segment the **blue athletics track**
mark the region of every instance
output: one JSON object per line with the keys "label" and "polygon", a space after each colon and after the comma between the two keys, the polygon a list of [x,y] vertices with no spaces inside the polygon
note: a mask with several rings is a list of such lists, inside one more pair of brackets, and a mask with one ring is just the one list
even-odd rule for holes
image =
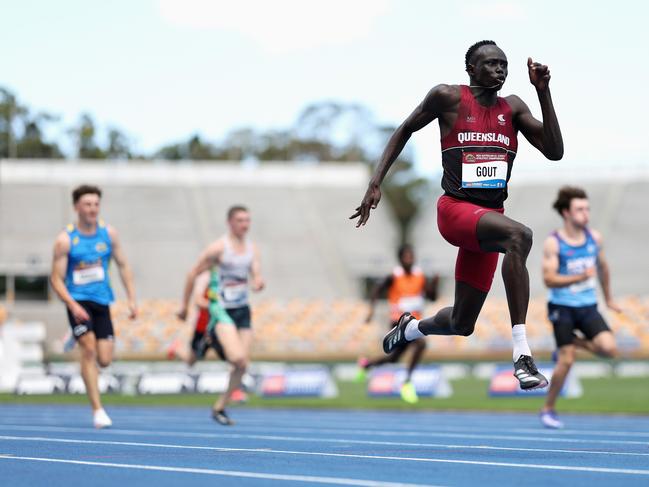
{"label": "blue athletics track", "polygon": [[88,407],[64,406],[0,405],[0,484],[8,486],[136,486],[140,487],[189,486],[296,486],[317,485],[394,486],[398,485],[465,486],[649,486],[649,417],[564,415],[569,428],[555,432],[540,428],[536,415],[526,414],[422,412],[368,412],[321,410],[256,409],[236,408],[231,413],[237,424],[227,428],[214,423],[205,409],[180,408],[111,407],[109,411],[115,426],[104,431],[91,428]]}

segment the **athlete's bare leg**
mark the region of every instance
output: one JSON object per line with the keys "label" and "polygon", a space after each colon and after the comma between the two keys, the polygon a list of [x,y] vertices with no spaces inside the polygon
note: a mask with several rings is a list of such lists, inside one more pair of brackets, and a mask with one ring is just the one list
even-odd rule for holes
{"label": "athlete's bare leg", "polygon": [[80,363],[81,367],[81,373],[86,389],[87,395],[93,411],[97,411],[102,408],[99,391],[98,382],[97,351],[97,341],[93,332],[87,332],[78,339],[78,343],[80,347],[81,355]]}
{"label": "athlete's bare leg", "polygon": [[114,340],[104,339],[96,339],[97,347],[97,359],[98,365],[102,368],[108,367],[112,362],[113,358],[114,344]]}
{"label": "athlete's bare leg", "polygon": [[408,347],[409,346],[404,346],[396,349],[391,353],[375,359],[368,361],[366,365],[365,364],[365,369],[375,367],[389,363],[394,363],[398,362],[401,357]]}
{"label": "athlete's bare leg", "polygon": [[613,333],[609,331],[602,331],[595,336],[592,341],[579,337],[575,337],[572,345],[585,349],[598,356],[604,358],[613,358],[617,356],[617,351],[616,342]]}
{"label": "athlete's bare leg", "polygon": [[412,342],[409,348],[413,349],[412,350],[412,354],[409,361],[406,379],[406,382],[409,382],[415,369],[420,362],[424,352],[426,348],[426,343],[424,339],[419,339]]}
{"label": "athlete's bare leg", "polygon": [[550,411],[554,410],[557,398],[565,382],[565,380],[575,360],[575,345],[566,345],[559,348],[558,360],[554,370],[548,391],[545,403],[542,411]]}
{"label": "athlete's bare leg", "polygon": [[488,212],[480,218],[477,228],[477,235],[482,251],[505,253],[502,265],[502,275],[505,287],[512,326],[525,323],[529,300],[529,278],[526,266],[526,261],[532,245],[532,231],[527,227],[498,212]]}
{"label": "athlete's bare leg", "polygon": [[232,392],[241,386],[242,378],[246,370],[248,362],[246,357],[243,343],[235,326],[228,324],[216,324],[216,330],[217,336],[220,343],[223,348],[227,360],[233,367],[230,373],[229,383],[226,391],[222,396],[218,398],[213,407],[214,411],[222,411],[229,402]]}
{"label": "athlete's bare leg", "polygon": [[472,334],[479,314],[487,296],[487,293],[479,290],[464,282],[457,281],[455,288],[455,297],[454,306],[441,309],[437,314],[430,318],[424,319],[419,322],[419,330],[425,335],[459,335],[468,336]]}

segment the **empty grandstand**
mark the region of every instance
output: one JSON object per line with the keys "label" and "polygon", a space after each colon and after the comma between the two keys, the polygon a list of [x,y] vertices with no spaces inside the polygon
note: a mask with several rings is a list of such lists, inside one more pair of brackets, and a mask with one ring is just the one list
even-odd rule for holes
{"label": "empty grandstand", "polygon": [[[382,317],[372,325],[363,324],[367,309],[363,301],[365,278],[385,275],[394,264],[398,233],[385,201],[374,214],[369,224],[358,231],[348,219],[365,191],[368,174],[363,164],[324,164],[314,165],[264,164],[253,167],[231,163],[119,163],[12,161],[0,161],[0,302],[8,308],[12,320],[41,320],[47,324],[49,354],[58,352],[54,341],[68,329],[63,308],[50,292],[47,283],[53,238],[72,218],[70,189],[83,182],[98,184],[104,189],[103,218],[118,228],[134,270],[142,311],[139,321],[129,324],[123,304],[119,300],[114,310],[118,340],[117,356],[159,358],[173,338],[190,334],[190,327],[180,325],[174,316],[186,271],[202,247],[225,231],[225,213],[230,204],[241,203],[252,209],[252,235],[260,245],[268,288],[254,302],[254,321],[258,337],[254,356],[272,359],[348,358],[378,350],[378,337],[385,331]],[[564,171],[561,178],[528,174],[513,181],[507,213],[533,228],[536,242],[528,262],[533,297],[529,315],[530,341],[534,349],[549,351],[553,346],[551,331],[545,319],[545,292],[540,277],[540,241],[561,222],[550,206],[560,183],[580,183],[590,192],[594,226],[604,231],[608,256],[613,272],[613,289],[627,312],[610,320],[618,335],[622,352],[629,356],[649,356],[649,282],[646,277],[649,264],[642,258],[647,229],[642,202],[649,173],[641,171],[614,177],[590,174],[587,180]],[[430,340],[429,356],[506,356],[511,348],[508,313],[499,274],[473,337],[438,337]],[[443,297],[431,310],[451,301],[455,250],[438,235],[433,199],[423,207],[412,236],[425,271],[435,270],[444,276]]]}

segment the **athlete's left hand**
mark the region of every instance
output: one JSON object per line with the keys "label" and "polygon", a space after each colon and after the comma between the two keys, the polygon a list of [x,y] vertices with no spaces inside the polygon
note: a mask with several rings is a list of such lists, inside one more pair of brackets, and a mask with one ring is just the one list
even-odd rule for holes
{"label": "athlete's left hand", "polygon": [[265,282],[262,277],[257,277],[253,279],[252,288],[254,292],[258,292],[262,291],[265,287]]}
{"label": "athlete's left hand", "polygon": [[618,304],[611,299],[610,299],[606,301],[606,303],[607,307],[613,311],[618,312],[616,313],[621,313],[623,310]]}
{"label": "athlete's left hand", "polygon": [[537,62],[533,62],[532,58],[528,58],[527,63],[530,82],[535,86],[537,90],[542,91],[547,90],[551,76],[548,66]]}
{"label": "athlete's left hand", "polygon": [[128,305],[129,311],[129,319],[134,320],[137,318],[138,314],[138,309],[137,305],[135,301],[129,301]]}

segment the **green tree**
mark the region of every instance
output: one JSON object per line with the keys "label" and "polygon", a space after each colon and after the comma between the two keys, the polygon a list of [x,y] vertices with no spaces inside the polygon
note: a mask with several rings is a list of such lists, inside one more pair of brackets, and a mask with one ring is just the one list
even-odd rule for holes
{"label": "green tree", "polygon": [[106,153],[97,145],[96,138],[96,129],[95,124],[92,118],[89,114],[84,113],[80,117],[79,121],[76,127],[71,130],[72,135],[76,145],[78,158],[83,159],[106,159]]}
{"label": "green tree", "polygon": [[53,142],[52,143],[45,141],[43,134],[43,126],[48,123],[58,121],[58,118],[46,113],[40,113],[32,118],[25,113],[22,120],[24,124],[22,136],[17,140],[16,149],[16,157],[21,158],[62,158],[63,155],[57,143]]}
{"label": "green tree", "polygon": [[17,142],[15,134],[15,127],[17,119],[22,116],[27,112],[26,108],[18,104],[17,100],[14,94],[5,88],[0,87],[0,157],[5,157],[13,158],[17,157]]}
{"label": "green tree", "polygon": [[106,158],[116,160],[121,160],[130,159],[133,157],[130,146],[130,141],[126,135],[116,127],[111,127],[108,131],[108,144],[105,151]]}

